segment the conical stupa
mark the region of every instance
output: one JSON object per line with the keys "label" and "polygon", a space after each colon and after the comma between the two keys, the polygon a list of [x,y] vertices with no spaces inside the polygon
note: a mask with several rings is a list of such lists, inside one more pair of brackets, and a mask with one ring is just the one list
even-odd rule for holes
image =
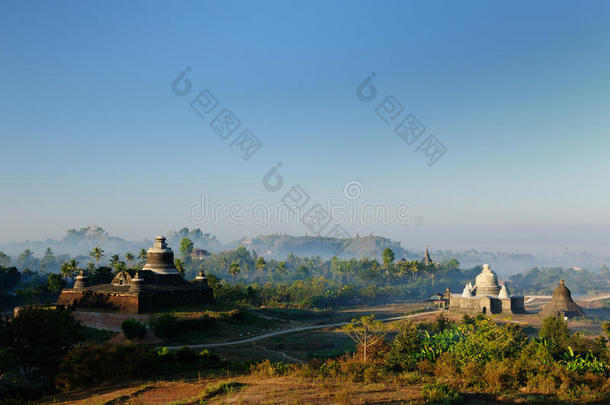
{"label": "conical stupa", "polygon": [[498,298],[502,298],[505,299],[509,298],[509,292],[505,283],[504,285],[502,285],[501,289],[498,295]]}
{"label": "conical stupa", "polygon": [[554,316],[565,316],[569,318],[579,316],[585,316],[584,312],[572,299],[570,290],[565,285],[564,280],[561,280],[559,286],[555,288],[551,302],[544,306],[544,308],[540,311],[539,315],[544,318]]}
{"label": "conical stupa", "polygon": [[477,276],[475,284],[476,288],[476,295],[478,296],[489,295],[487,296],[497,297],[500,291],[500,287],[498,284],[497,278],[494,272],[490,268],[489,264],[484,264],[482,272]]}
{"label": "conical stupa", "polygon": [[432,264],[432,260],[430,255],[428,245],[426,245],[426,247],[424,257],[422,261],[425,266]]}

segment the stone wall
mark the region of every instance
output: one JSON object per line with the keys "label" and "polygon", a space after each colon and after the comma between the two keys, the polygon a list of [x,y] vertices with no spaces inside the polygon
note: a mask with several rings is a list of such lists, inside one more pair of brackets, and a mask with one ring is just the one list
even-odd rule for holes
{"label": "stone wall", "polygon": [[467,297],[455,296],[451,295],[449,309],[454,311],[478,313],[492,314],[511,313],[519,314],[520,313],[525,313],[525,310],[523,297],[497,298],[486,296]]}
{"label": "stone wall", "polygon": [[133,294],[100,292],[88,290],[83,291],[66,289],[62,291],[57,303],[63,305],[75,308],[91,308],[104,309],[122,312],[133,313],[139,313],[139,302],[137,295]]}
{"label": "stone wall", "polygon": [[104,291],[67,289],[63,290],[58,300],[58,305],[63,305],[74,308],[103,309],[129,313],[143,313],[164,310],[182,306],[213,304],[214,300],[211,288],[203,289],[198,289],[192,288],[187,290],[178,290],[146,292],[138,294],[136,293],[120,293]]}
{"label": "stone wall", "polygon": [[191,289],[189,290],[176,290],[157,292],[153,294],[144,293],[139,295],[139,313],[152,312],[177,307],[195,305],[213,304],[214,302],[212,291],[211,289],[202,290],[196,289]]}

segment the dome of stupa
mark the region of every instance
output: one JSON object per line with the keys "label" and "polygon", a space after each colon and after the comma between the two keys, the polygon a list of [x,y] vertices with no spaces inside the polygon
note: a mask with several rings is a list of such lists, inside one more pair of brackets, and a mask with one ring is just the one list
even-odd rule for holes
{"label": "dome of stupa", "polygon": [[167,246],[166,238],[162,236],[157,236],[153,246],[147,252],[146,264],[142,268],[142,270],[150,270],[156,273],[163,274],[179,274],[174,264],[174,255],[172,249]]}
{"label": "dome of stupa", "polygon": [[560,280],[560,285],[554,289],[552,300],[541,310],[540,315],[541,317],[560,316],[574,317],[575,316],[585,316],[584,312],[572,299],[570,290],[566,286],[564,280]]}
{"label": "dome of stupa", "polygon": [[487,295],[490,296],[497,297],[500,291],[500,287],[499,287],[496,274],[491,270],[489,264],[483,264],[483,270],[476,278],[475,286],[476,288],[476,295],[479,296]]}

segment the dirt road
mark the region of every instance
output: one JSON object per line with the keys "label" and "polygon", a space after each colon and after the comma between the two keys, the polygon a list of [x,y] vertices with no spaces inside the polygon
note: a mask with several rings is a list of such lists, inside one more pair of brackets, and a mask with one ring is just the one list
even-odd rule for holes
{"label": "dirt road", "polygon": [[[249,343],[280,335],[306,331],[318,329],[322,329],[332,327],[339,327],[347,324],[350,322],[341,322],[337,323],[317,325],[299,327],[277,331],[244,339],[233,341],[217,343],[187,345],[171,346],[167,346],[168,349],[175,350],[185,346],[195,349],[209,348],[243,344],[245,343]],[[439,310],[440,311],[432,311],[409,315],[380,319],[379,320],[383,322],[405,319],[437,313],[444,312]]]}

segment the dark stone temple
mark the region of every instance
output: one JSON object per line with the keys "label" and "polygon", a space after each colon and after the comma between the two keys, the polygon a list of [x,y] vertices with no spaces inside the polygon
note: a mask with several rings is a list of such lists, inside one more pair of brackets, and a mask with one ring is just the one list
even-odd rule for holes
{"label": "dark stone temple", "polygon": [[584,312],[572,299],[570,290],[566,286],[564,280],[560,280],[559,286],[555,288],[551,302],[544,306],[539,315],[544,318],[547,317],[558,316],[570,318],[581,316],[585,316]]}
{"label": "dark stone temple", "polygon": [[73,288],[63,290],[58,300],[58,305],[64,305],[76,309],[102,309],[130,313],[141,313],[159,311],[182,306],[210,304],[215,303],[212,291],[202,271],[193,282],[188,282],[181,277],[174,265],[174,255],[172,249],[167,246],[164,236],[158,236],[153,246],[147,252],[146,262],[142,269],[135,272],[121,271],[115,276],[110,284],[104,284],[89,286],[87,278],[82,272],[76,279]]}

